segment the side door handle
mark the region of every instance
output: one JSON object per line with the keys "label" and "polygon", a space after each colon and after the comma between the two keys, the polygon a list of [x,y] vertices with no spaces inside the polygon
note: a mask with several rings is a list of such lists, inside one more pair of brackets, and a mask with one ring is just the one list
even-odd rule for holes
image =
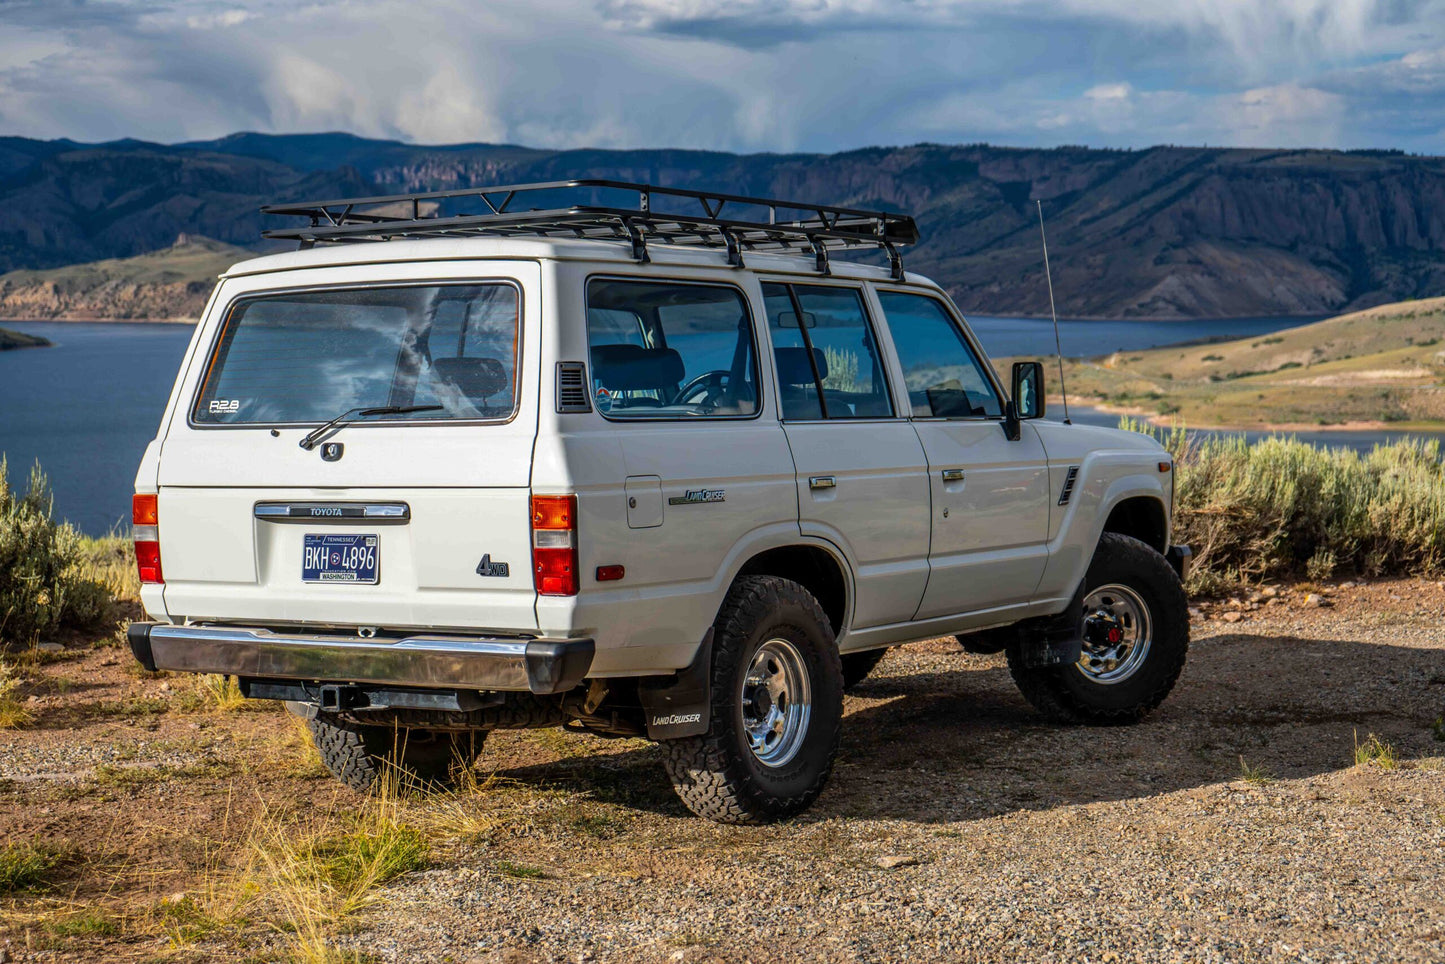
{"label": "side door handle", "polygon": [[941,473],[942,480],[945,482],[961,482],[965,480],[965,472],[961,469],[944,469]]}
{"label": "side door handle", "polygon": [[809,487],[814,490],[825,489],[831,489],[836,487],[836,480],[834,476],[829,475],[827,476],[813,476],[809,478]]}

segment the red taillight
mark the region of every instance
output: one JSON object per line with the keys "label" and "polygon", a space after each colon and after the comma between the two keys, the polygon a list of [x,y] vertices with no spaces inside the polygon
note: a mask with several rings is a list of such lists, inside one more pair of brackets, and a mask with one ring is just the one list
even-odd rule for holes
{"label": "red taillight", "polygon": [[539,594],[553,596],[570,596],[578,593],[578,564],[576,518],[577,501],[575,496],[532,496],[531,507],[533,545],[532,556],[535,589]]}
{"label": "red taillight", "polygon": [[138,494],[133,496],[133,534],[139,579],[144,584],[163,584],[160,549],[158,538],[158,502],[156,494]]}
{"label": "red taillight", "polygon": [[135,546],[137,564],[140,581],[144,584],[160,584],[164,582],[161,565],[160,546],[158,541],[136,541]]}

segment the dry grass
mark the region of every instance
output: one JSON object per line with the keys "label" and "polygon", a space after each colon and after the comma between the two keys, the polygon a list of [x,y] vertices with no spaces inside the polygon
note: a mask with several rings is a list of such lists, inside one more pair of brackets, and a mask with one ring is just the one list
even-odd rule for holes
{"label": "dry grass", "polygon": [[[1065,362],[1070,395],[1079,400],[1153,414],[1177,414],[1194,425],[1257,427],[1285,424],[1331,425],[1357,421],[1389,423],[1404,428],[1439,427],[1445,420],[1445,353],[1445,298],[1384,306],[1278,332],[1273,336],[1194,346],[1180,345]],[[1007,372],[1009,359],[999,359],[998,368]]]}
{"label": "dry grass", "polygon": [[20,728],[30,722],[31,714],[22,703],[19,692],[20,680],[15,676],[13,668],[4,660],[0,658],[0,730]]}
{"label": "dry grass", "polygon": [[1273,782],[1274,778],[1271,772],[1265,767],[1248,763],[1242,755],[1240,756],[1241,776],[1246,782],[1256,786],[1263,786]]}
{"label": "dry grass", "polygon": [[1356,734],[1354,754],[1354,762],[1357,767],[1372,764],[1387,770],[1399,769],[1400,761],[1398,753],[1394,746],[1371,733],[1364,743],[1360,743]]}
{"label": "dry grass", "polygon": [[80,577],[100,585],[114,601],[137,604],[140,600],[140,584],[134,554],[134,543],[128,536],[113,532],[103,537],[81,537],[78,544],[79,556],[77,572]]}
{"label": "dry grass", "polygon": [[299,820],[266,810],[251,829],[247,849],[250,862],[241,879],[242,891],[255,895],[252,907],[278,936],[290,959],[305,964],[330,964],[358,959],[356,954],[339,949],[332,943],[337,926],[377,901],[380,887],[393,879],[426,866],[431,848],[422,832],[404,819],[403,790],[398,776],[381,780],[369,800],[359,809],[339,808]]}
{"label": "dry grass", "polygon": [[193,683],[200,705],[205,709],[220,712],[230,712],[238,710],[247,705],[248,701],[243,695],[236,677],[208,674],[195,677]]}

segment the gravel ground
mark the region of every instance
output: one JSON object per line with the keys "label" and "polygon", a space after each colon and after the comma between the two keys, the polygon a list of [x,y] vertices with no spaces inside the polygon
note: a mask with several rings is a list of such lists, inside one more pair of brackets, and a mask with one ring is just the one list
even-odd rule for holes
{"label": "gravel ground", "polygon": [[[481,792],[484,830],[437,846],[430,869],[394,881],[371,910],[345,927],[338,943],[382,961],[528,962],[1015,961],[1445,961],[1445,731],[1435,722],[1445,711],[1445,586],[1405,580],[1325,590],[1283,589],[1197,606],[1190,663],[1173,697],[1140,726],[1066,729],[1043,724],[1017,695],[1000,658],[964,655],[951,640],[895,649],[850,700],[838,769],[816,808],[794,822],[765,828],[727,828],[692,819],[671,794],[653,746],[552,732],[494,734],[481,763],[493,776]],[[218,815],[241,827],[246,807],[352,799],[304,767],[275,764],[295,729],[273,713],[191,715],[161,711],[131,721],[93,707],[164,697],[157,681],[128,678],[110,655],[44,667],[74,678],[73,689],[37,699],[37,726],[8,734],[0,770],[0,835],[78,838],[88,832],[149,869],[84,898],[106,906],[144,903],[197,885],[188,853],[200,839],[225,841]],[[36,901],[7,901],[0,916],[0,942],[19,959],[269,959],[265,934],[177,950],[139,928],[42,950],[26,944],[24,918]],[[127,765],[158,768],[162,778],[132,785],[96,780],[116,746]],[[1375,736],[1397,750],[1399,765],[1355,764],[1356,747]]]}

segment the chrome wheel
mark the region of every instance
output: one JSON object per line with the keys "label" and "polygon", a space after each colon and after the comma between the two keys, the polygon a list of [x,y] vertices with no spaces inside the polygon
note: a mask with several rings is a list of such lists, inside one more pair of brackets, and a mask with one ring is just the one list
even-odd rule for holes
{"label": "chrome wheel", "polygon": [[1116,684],[1132,676],[1145,663],[1152,641],[1152,624],[1149,609],[1137,592],[1127,586],[1110,584],[1095,589],[1085,597],[1084,608],[1082,657],[1075,667],[1090,681],[1105,684]]}
{"label": "chrome wheel", "polygon": [[743,724],[751,751],[760,762],[771,767],[782,767],[798,753],[806,737],[811,709],[811,688],[806,665],[800,652],[790,641],[775,637],[763,644],[755,653],[742,684],[741,703]]}

